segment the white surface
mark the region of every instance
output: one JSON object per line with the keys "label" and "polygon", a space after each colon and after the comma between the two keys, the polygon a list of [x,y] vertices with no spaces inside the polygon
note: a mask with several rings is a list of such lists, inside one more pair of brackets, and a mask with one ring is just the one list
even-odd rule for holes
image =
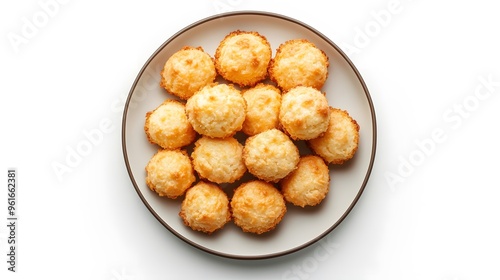
{"label": "white surface", "polygon": [[[330,4],[328,8],[318,1],[242,1],[238,0],[186,1],[137,1],[133,3],[117,1],[61,1],[47,8],[42,1],[3,1],[0,5],[2,99],[0,103],[0,165],[5,175],[8,167],[18,167],[18,273],[8,273],[6,261],[0,267],[1,279],[213,279],[427,279],[450,280],[499,278],[500,249],[498,159],[500,155],[498,126],[500,98],[499,42],[497,33],[500,20],[494,1],[457,2],[453,1],[357,1]],[[321,242],[297,253],[281,258],[258,261],[240,261],[214,257],[186,244],[168,232],[146,209],[130,183],[123,161],[120,138],[122,105],[134,79],[146,59],[169,37],[188,24],[219,12],[233,10],[262,10],[284,14],[311,25],[345,48],[366,81],[376,107],[378,127],[377,157],[370,181],[360,201],[345,221]],[[0,251],[6,260],[8,231],[4,217],[0,225]],[[6,217],[6,186],[4,182],[0,196],[0,208]],[[58,177],[52,166],[57,163],[67,165],[67,172]],[[388,173],[399,177],[400,181],[387,181]],[[75,157],[76,149],[86,152],[85,156]],[[10,38],[16,37],[19,43],[13,44]]]}

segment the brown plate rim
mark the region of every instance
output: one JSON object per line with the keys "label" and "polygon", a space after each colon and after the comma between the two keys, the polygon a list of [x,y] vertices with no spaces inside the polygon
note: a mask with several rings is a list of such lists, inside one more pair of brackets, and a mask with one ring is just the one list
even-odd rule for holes
{"label": "brown plate rim", "polygon": [[[219,256],[234,259],[255,260],[273,258],[287,255],[296,252],[309,246],[320,240],[334,230],[348,215],[354,207],[360,198],[368,182],[374,164],[376,152],[377,136],[376,115],[372,99],[366,84],[363,79],[360,73],[347,55],[332,41],[318,30],[303,22],[285,15],[270,12],[256,11],[237,11],[218,14],[204,18],[189,25],[177,32],[164,42],[149,58],[139,72],[130,90],[124,106],[122,121],[122,131],[121,135],[122,141],[122,151],[127,171],[137,193],[142,201],[157,220],[176,236],[190,245],[208,253]],[[204,23],[218,19],[244,15],[252,15],[272,17],[291,22],[307,29],[320,37],[337,51],[349,65],[356,75],[359,81],[362,86],[370,108],[373,128],[372,149],[370,162],[360,189],[354,199],[339,220],[324,232],[315,238],[299,246],[283,251],[271,254],[246,256],[223,253],[203,246],[192,241],[176,231],[161,218],[154,210],[142,194],[138,186],[131,170],[128,158],[126,141],[125,137],[126,131],[126,122],[129,105],[134,91],[140,78],[145,71],[152,60],[171,42],[176,38],[187,31]]]}

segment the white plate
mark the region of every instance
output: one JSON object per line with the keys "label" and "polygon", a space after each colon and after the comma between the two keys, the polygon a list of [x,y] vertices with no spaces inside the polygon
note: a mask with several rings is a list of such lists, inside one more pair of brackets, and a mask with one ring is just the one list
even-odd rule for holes
{"label": "white plate", "polygon": [[[221,14],[204,19],[188,26],[171,37],[150,57],[141,70],[130,91],[124,110],[122,129],[122,143],[125,162],[132,182],[138,194],[146,206],[157,219],[176,236],[190,244],[204,251],[221,256],[242,259],[259,259],[279,256],[300,250],[314,243],[332,231],[348,214],[357,202],[367,183],[374,162],[376,143],[376,126],[374,109],[368,90],[359,73],[344,53],[329,39],[315,29],[299,21],[282,15],[253,11]],[[303,38],[310,40],[326,53],[330,61],[329,76],[323,88],[331,106],[347,110],[360,126],[360,141],[358,150],[354,158],[341,167],[330,166],[331,180],[330,191],[325,200],[318,206],[304,209],[288,205],[288,212],[275,230],[262,235],[257,235],[245,233],[231,222],[222,229],[211,235],[196,232],[185,226],[178,215],[181,199],[173,200],[162,198],[148,188],[145,183],[145,166],[158,148],[148,142],[143,129],[146,112],[155,108],[170,96],[159,85],[161,68],[169,57],[184,46],[202,46],[207,53],[213,55],[218,44],[228,33],[237,29],[258,32],[265,36],[271,44],[274,53],[278,45],[290,39]]]}

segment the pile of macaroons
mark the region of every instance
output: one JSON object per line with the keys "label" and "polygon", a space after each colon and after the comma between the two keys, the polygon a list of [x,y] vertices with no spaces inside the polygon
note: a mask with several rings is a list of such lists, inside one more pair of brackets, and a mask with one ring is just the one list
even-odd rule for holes
{"label": "pile of macaroons", "polygon": [[[184,224],[194,230],[209,233],[220,229],[231,220],[245,232],[261,234],[273,229],[281,222],[287,211],[287,203],[301,207],[318,205],[328,194],[330,182],[329,164],[342,164],[353,157],[357,150],[359,137],[359,124],[344,110],[331,107],[325,95],[321,90],[328,76],[329,61],[327,55],[307,39],[295,39],[284,42],[277,48],[274,58],[269,41],[258,32],[237,30],[230,33],[220,42],[213,57],[200,47],[186,46],[168,58],[161,73],[161,86],[172,96],[146,115],[145,130],[148,140],[161,148],[146,165],[146,183],[152,191],[172,199],[182,198],[180,214]],[[310,148],[311,153],[300,155],[297,145],[302,140]]]}

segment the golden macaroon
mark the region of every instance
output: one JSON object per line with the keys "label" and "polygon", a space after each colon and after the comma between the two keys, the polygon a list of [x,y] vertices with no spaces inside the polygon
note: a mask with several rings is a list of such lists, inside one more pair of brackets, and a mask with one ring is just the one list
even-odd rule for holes
{"label": "golden macaroon", "polygon": [[357,150],[359,139],[359,124],[351,117],[347,111],[336,108],[330,108],[330,117],[329,126],[326,132],[321,136],[317,138],[309,140],[308,143],[309,147],[318,155],[322,157],[327,163],[336,164],[342,164],[353,157]]}
{"label": "golden macaroon", "polygon": [[253,175],[262,180],[269,182],[277,182],[283,178],[296,168],[300,158],[299,151],[297,147],[288,136],[278,129],[271,129],[247,138],[243,151],[243,158],[249,172]]}
{"label": "golden macaroon", "polygon": [[211,138],[206,136],[202,136],[195,143],[194,149],[191,155],[194,168],[201,178],[217,183],[232,183],[242,177],[247,170],[242,157],[243,151],[243,147],[234,137],[220,138]]}
{"label": "golden macaroon", "polygon": [[330,175],[328,167],[321,157],[313,155],[308,155],[301,158],[296,169],[292,172],[280,182],[281,190],[286,201],[301,207],[318,205],[326,196],[329,190]]}
{"label": "golden macaroon", "polygon": [[269,43],[265,37],[254,31],[242,31],[238,30],[230,33],[221,41],[215,53],[215,63],[216,71],[225,79],[241,86],[252,86],[263,80],[267,77],[267,69],[272,56],[272,51]]}
{"label": "golden macaroon", "polygon": [[329,116],[330,112],[328,102],[324,94],[312,87],[299,86],[291,89],[283,95],[279,115],[280,123],[285,131],[293,140],[307,140],[316,138],[322,134],[327,130],[329,122]]}
{"label": "golden macaroon", "polygon": [[203,135],[216,138],[223,138],[231,136],[241,129],[246,115],[246,103],[239,90],[232,85],[222,84],[212,84],[206,86],[189,98],[186,104],[186,110],[189,122],[191,123],[195,131]]}
{"label": "golden macaroon", "polygon": [[185,150],[160,150],[151,158],[146,167],[146,184],[151,190],[156,192],[161,196],[165,196],[174,199],[184,194],[187,189],[195,182],[195,176],[191,161]]}
{"label": "golden macaroon", "polygon": [[300,85],[313,87],[317,89],[321,89],[327,79],[329,62],[328,58],[324,52],[318,48],[311,42],[305,39],[296,39],[287,41],[279,46],[274,57],[269,64],[269,78],[273,81],[284,91]]}
{"label": "golden macaroon", "polygon": [[236,188],[230,203],[232,212],[233,222],[245,232],[260,234],[267,232],[275,228],[281,221],[287,211],[285,201],[282,194],[271,184],[263,181],[253,180],[242,184]]}
{"label": "golden macaroon", "polygon": [[279,112],[281,101],[281,93],[279,89],[272,85],[260,83],[255,86],[242,92],[243,98],[245,99],[247,106],[246,118],[243,124],[242,131],[247,135],[251,136],[272,128],[277,128],[279,123]]}
{"label": "golden macaroon", "polygon": [[231,214],[229,206],[229,200],[225,192],[218,186],[216,184],[200,181],[186,191],[185,197],[181,204],[181,208],[179,215],[182,219],[185,225],[188,226],[194,230],[204,232],[210,234],[217,230],[222,228],[225,224],[231,220]]}
{"label": "golden macaroon", "polygon": [[197,91],[206,85],[213,82],[216,77],[216,72],[214,62],[210,55],[205,52],[202,47],[194,47],[186,46],[172,55],[166,62],[162,71],[160,85],[170,93],[182,99],[186,100],[190,97]]}
{"label": "golden macaroon", "polygon": [[196,137],[196,133],[187,118],[184,104],[175,100],[167,100],[154,110],[147,113],[144,129],[150,143],[156,144],[165,149],[177,149],[188,145],[192,143]]}

